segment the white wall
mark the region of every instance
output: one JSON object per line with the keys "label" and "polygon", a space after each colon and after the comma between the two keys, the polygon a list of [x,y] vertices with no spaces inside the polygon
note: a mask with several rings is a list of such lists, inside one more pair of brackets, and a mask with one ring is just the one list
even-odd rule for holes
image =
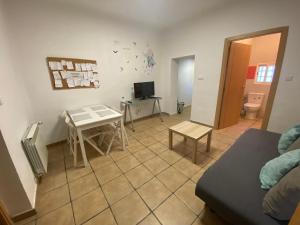
{"label": "white wall", "polygon": [[[8,206],[9,212],[12,215],[20,213],[24,210],[29,210],[34,207],[35,201],[36,185],[32,171],[21,145],[21,139],[32,118],[32,114],[30,102],[22,81],[20,74],[16,73],[16,63],[12,58],[10,52],[11,43],[8,40],[7,35],[7,28],[5,25],[7,21],[4,15],[2,1],[0,1],[0,66],[1,70],[0,81],[0,97],[3,105],[0,105],[0,127],[7,149],[3,147],[4,144],[1,145],[1,151],[0,164],[8,163],[5,151],[8,151],[22,185],[20,188],[19,183],[13,185],[8,178],[7,183],[1,183],[2,190],[8,190],[11,192],[5,192],[6,194],[5,202]],[[19,201],[18,205],[13,205],[10,203],[14,202],[17,196]],[[26,192],[27,196],[22,196],[22,189]],[[6,172],[10,174],[9,170],[13,167],[8,167]],[[5,159],[5,163],[1,161]],[[4,186],[8,184],[8,188]]]}
{"label": "white wall", "polygon": [[181,101],[185,102],[185,106],[187,106],[191,105],[192,101],[193,86],[194,76],[194,57],[185,57],[183,58],[176,59],[176,60],[178,64],[178,72],[177,77],[178,75],[177,90],[177,97],[179,101]]}
{"label": "white wall", "polygon": [[[156,84],[156,95],[160,96],[160,87],[157,81],[159,75],[160,49],[156,32],[136,25],[130,25],[119,21],[115,21],[110,18],[104,18],[95,12],[73,7],[71,5],[32,0],[26,1],[7,1],[7,13],[10,27],[9,34],[14,43],[14,50],[13,54],[14,60],[17,64],[16,71],[21,74],[27,87],[32,104],[35,120],[42,120],[46,129],[45,138],[48,144],[65,138],[65,126],[59,117],[63,110],[74,108],[89,104],[102,103],[118,107],[121,96],[131,97],[132,87],[134,82],[155,80]],[[70,57],[97,60],[101,79],[101,85],[100,89],[52,90],[46,63],[46,56]],[[136,51],[139,55],[141,62],[137,65],[139,72],[134,71],[134,66],[126,65],[127,58],[125,54],[118,58],[112,52],[116,47],[114,40],[120,41],[117,48],[122,52],[124,47],[134,48],[132,41],[137,43]],[[144,73],[143,54],[147,49],[147,45],[153,49],[157,64],[151,74]],[[136,117],[151,113],[151,104],[147,104],[144,112],[140,112]],[[120,65],[125,67],[124,71],[120,72]]]}
{"label": "white wall", "polygon": [[[183,24],[179,24],[174,28],[164,32],[162,63],[162,73],[165,78],[164,82],[166,84],[171,82],[170,70],[171,66],[171,59],[184,55],[195,55],[195,75],[193,100],[193,104],[191,119],[206,124],[213,125],[215,116],[218,91],[222,59],[224,38],[274,27],[284,26],[288,25],[290,27],[287,46],[281,75],[269,123],[268,129],[274,131],[281,131],[299,122],[300,118],[300,105],[294,101],[300,93],[300,79],[298,69],[300,54],[300,28],[299,24],[300,18],[299,10],[300,6],[300,2],[295,0],[281,1],[276,1],[266,0],[264,1],[241,1],[207,14],[195,21]],[[174,112],[173,101],[166,102],[165,107],[168,112]],[[169,85],[164,94],[165,99],[170,98],[171,88]],[[285,81],[286,76],[294,75],[294,78],[292,82]]]}

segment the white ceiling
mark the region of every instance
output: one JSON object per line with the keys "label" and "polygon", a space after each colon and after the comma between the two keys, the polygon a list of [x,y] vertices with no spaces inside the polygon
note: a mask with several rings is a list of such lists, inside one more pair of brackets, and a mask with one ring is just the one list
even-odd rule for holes
{"label": "white ceiling", "polygon": [[210,10],[212,10],[234,1],[236,0],[56,0],[54,1],[70,5],[74,5],[83,8],[93,10],[102,14],[114,17],[118,19],[141,23],[150,26],[161,29],[176,25],[178,23],[200,15]]}

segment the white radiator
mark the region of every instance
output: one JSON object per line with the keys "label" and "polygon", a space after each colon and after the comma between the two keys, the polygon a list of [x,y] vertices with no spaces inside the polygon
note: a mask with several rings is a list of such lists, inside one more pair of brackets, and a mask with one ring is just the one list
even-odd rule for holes
{"label": "white radiator", "polygon": [[47,170],[48,156],[48,152],[46,146],[41,137],[41,135],[39,135],[39,131],[40,125],[43,123],[40,122],[32,124],[30,127],[28,127],[22,140],[22,142],[24,149],[26,155],[29,161],[33,171],[36,177],[40,177],[46,174]]}

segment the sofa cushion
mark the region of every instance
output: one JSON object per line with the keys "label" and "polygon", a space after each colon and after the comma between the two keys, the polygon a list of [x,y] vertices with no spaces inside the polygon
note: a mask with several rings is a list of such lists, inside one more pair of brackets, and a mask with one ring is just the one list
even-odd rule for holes
{"label": "sofa cushion", "polygon": [[292,170],[285,176],[281,179],[279,183],[274,186],[265,196],[263,202],[263,208],[265,213],[277,219],[282,220],[289,220],[293,214],[297,206],[300,201],[300,165]]}
{"label": "sofa cushion", "polygon": [[242,135],[218,161],[207,170],[197,183],[196,190],[196,195],[202,199],[210,207],[226,220],[232,224],[237,225],[279,225],[285,225],[289,223],[282,221],[278,221],[263,213],[262,202],[266,192],[260,188],[259,174],[262,167],[266,162],[279,155],[277,147],[280,134],[254,129],[250,129]]}
{"label": "sofa cushion", "polygon": [[265,164],[262,168],[259,176],[260,178],[261,184],[261,188],[265,189],[269,189],[279,182],[280,179],[285,175],[292,169],[298,165],[300,161],[300,149],[296,149],[298,150],[293,150],[283,154],[271,160]]}
{"label": "sofa cushion", "polygon": [[288,149],[291,145],[292,144],[300,137],[300,125],[297,125],[283,133],[282,134],[279,140],[278,145],[278,150],[280,154],[284,154]]}

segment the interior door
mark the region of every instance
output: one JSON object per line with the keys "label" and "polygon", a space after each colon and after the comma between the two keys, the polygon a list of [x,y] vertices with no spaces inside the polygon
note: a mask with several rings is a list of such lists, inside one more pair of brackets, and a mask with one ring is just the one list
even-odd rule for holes
{"label": "interior door", "polygon": [[2,203],[1,202],[0,200],[0,224],[3,225],[13,225],[13,223],[7,213]]}
{"label": "interior door", "polygon": [[250,58],[251,50],[251,46],[244,44],[232,42],[230,48],[228,61],[225,81],[225,85],[223,95],[219,124],[219,129],[224,128],[238,123],[243,102],[244,89],[246,80],[246,76]]}

